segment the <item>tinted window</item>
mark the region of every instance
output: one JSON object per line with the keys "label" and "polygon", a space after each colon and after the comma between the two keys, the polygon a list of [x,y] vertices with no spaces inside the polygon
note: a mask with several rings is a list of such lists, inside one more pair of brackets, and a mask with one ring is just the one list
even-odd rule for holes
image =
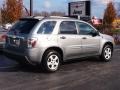
{"label": "tinted window", "polygon": [[83,22],[79,23],[78,24],[80,30],[80,34],[83,35],[90,35],[92,31],[93,33],[94,29],[89,25],[85,23],[81,23]]}
{"label": "tinted window", "polygon": [[51,34],[52,33],[54,28],[56,24],[56,21],[48,21],[43,23],[38,31],[39,34]]}
{"label": "tinted window", "polygon": [[77,34],[77,31],[76,26],[74,21],[63,21],[60,26],[60,34]]}
{"label": "tinted window", "polygon": [[32,29],[38,22],[38,20],[34,19],[21,19],[20,21],[16,22],[13,26],[10,31],[14,31],[20,33],[28,34]]}

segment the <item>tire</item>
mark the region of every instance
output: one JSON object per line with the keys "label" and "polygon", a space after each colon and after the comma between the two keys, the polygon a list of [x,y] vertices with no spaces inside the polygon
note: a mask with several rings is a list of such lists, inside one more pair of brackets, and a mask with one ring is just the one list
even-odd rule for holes
{"label": "tire", "polygon": [[57,51],[51,50],[49,50],[45,52],[42,62],[42,67],[45,72],[54,72],[58,70],[60,65],[61,57],[61,56]]}
{"label": "tire", "polygon": [[100,59],[103,61],[107,62],[111,61],[112,56],[113,52],[112,46],[110,45],[105,45],[100,56]]}

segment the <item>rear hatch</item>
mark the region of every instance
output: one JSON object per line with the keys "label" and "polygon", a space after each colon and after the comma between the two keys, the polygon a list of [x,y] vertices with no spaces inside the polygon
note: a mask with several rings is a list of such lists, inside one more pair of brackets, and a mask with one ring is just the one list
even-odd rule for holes
{"label": "rear hatch", "polygon": [[7,36],[6,41],[6,45],[5,45],[7,49],[14,51],[23,52],[25,51],[23,50],[27,48],[27,39],[30,33],[35,26],[39,21],[38,19],[20,19],[19,21],[15,23],[8,33]]}

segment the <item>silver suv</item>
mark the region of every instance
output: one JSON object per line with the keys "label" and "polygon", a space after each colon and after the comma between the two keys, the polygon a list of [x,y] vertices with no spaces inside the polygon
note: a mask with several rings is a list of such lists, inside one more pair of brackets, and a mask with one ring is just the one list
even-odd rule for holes
{"label": "silver suv", "polygon": [[11,57],[20,62],[24,60],[25,61],[27,61],[32,64],[37,64],[42,65],[42,66],[46,71],[51,72],[55,72],[59,67],[61,62],[72,59],[73,61],[76,57],[77,58],[92,56],[99,56],[101,60],[106,61],[106,62],[111,60],[112,55],[114,46],[114,39],[110,36],[103,34],[102,34],[96,30],[93,26],[86,22],[80,20],[67,17],[54,17],[50,16],[52,17],[33,17],[23,18],[18,21],[11,29],[8,33],[7,36],[5,47],[5,52],[7,56]]}

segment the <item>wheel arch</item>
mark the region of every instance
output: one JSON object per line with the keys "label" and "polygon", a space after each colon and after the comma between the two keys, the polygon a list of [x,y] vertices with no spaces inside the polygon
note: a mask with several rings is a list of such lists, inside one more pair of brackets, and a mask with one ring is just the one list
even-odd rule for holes
{"label": "wheel arch", "polygon": [[109,42],[105,42],[102,46],[102,47],[100,51],[100,56],[102,52],[104,47],[107,45],[113,46],[112,47],[112,52],[114,48],[114,44],[112,42],[108,41]]}
{"label": "wheel arch", "polygon": [[113,43],[111,42],[106,42],[103,47],[106,47],[104,46],[108,45],[112,46],[112,51],[113,49]]}
{"label": "wheel arch", "polygon": [[58,52],[61,56],[63,62],[63,50],[61,48],[57,47],[50,47],[48,48],[44,51],[44,52],[42,56],[42,61],[44,57],[46,52],[50,50],[54,50]]}

